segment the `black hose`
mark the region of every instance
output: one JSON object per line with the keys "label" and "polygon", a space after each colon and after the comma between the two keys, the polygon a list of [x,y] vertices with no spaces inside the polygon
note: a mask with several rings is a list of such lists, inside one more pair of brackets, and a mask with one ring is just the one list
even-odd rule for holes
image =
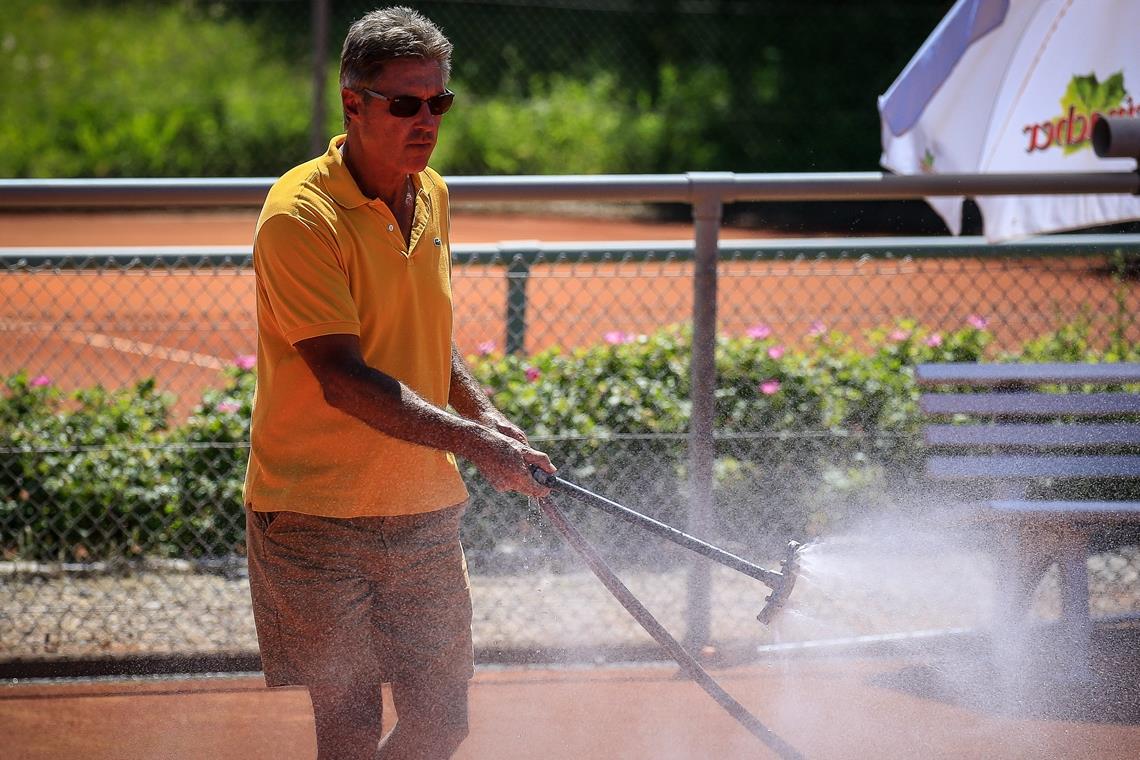
{"label": "black hose", "polygon": [[684,647],[665,629],[620,580],[596,550],[569,522],[550,497],[536,500],[547,519],[578,552],[595,575],[626,610],[673,658],[684,671],[691,677],[725,710],[744,727],[784,760],[801,760],[803,756],[798,751],[769,729],[719,685]]}

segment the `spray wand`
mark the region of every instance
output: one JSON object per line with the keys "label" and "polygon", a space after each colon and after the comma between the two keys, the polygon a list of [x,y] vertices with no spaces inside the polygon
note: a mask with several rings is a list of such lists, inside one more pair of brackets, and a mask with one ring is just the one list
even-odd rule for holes
{"label": "spray wand", "polygon": [[795,541],[788,541],[779,571],[770,570],[751,563],[725,550],[700,540],[675,528],[590,491],[582,487],[532,465],[531,469],[532,477],[540,484],[576,499],[581,502],[616,516],[716,562],[762,582],[772,590],[757,616],[760,622],[767,625],[788,600],[795,585],[799,568],[798,561],[801,544]]}
{"label": "spray wand", "polygon": [[[550,497],[537,499],[538,505],[548,520],[580,555],[594,574],[626,610],[704,691],[738,722],[783,760],[802,760],[803,756],[793,747],[767,727],[724,689],[676,639],[668,632],[621,581],[596,550],[568,521]],[[716,549],[674,529],[581,488],[532,465],[531,472],[536,481],[555,490],[564,490],[582,500],[595,505],[606,502],[606,510],[646,526],[643,520],[656,524],[652,531],[676,541],[675,537],[659,528],[664,528],[688,539],[683,545],[705,553],[689,542]],[[784,603],[794,580],[794,573],[788,573],[792,580],[785,586],[775,587],[762,612]],[[772,597],[780,596],[778,603],[774,605]],[[739,558],[734,559],[755,568]]]}

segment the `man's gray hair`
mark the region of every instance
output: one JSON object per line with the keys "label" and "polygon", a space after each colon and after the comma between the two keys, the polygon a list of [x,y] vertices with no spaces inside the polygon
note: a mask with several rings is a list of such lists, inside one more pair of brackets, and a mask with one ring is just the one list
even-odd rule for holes
{"label": "man's gray hair", "polygon": [[399,58],[416,58],[439,62],[445,84],[450,76],[452,44],[432,21],[413,9],[401,5],[371,11],[350,26],[342,50],[340,68],[340,88],[357,89],[371,85],[387,61]]}

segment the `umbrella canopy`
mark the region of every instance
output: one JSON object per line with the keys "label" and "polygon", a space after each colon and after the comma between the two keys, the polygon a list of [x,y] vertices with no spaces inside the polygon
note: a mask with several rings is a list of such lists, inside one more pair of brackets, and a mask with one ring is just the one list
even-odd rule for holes
{"label": "umbrella canopy", "polygon": [[[1092,125],[1104,115],[1140,117],[1140,46],[1135,39],[1140,26],[1140,0],[959,0],[879,101],[883,142],[882,167],[899,174],[1127,171],[1136,168],[1136,159],[1101,159],[1091,148]],[[1062,196],[994,196],[977,198],[987,239],[997,241],[1140,218],[1140,198],[1127,195],[1070,195]],[[954,235],[961,232],[962,198],[928,198]]]}

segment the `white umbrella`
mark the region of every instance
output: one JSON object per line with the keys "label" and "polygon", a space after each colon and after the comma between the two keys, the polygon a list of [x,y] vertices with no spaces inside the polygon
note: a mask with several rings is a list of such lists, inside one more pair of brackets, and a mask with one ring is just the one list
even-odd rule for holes
{"label": "white umbrella", "polygon": [[[898,174],[1127,171],[1136,168],[1136,159],[1101,159],[1091,149],[1092,124],[1103,115],[1140,117],[1140,0],[959,0],[879,101],[883,143],[882,166]],[[1140,218],[1140,198],[1128,195],[1070,195],[1062,196],[990,196],[977,198],[987,239],[997,241]],[[930,198],[930,203],[955,235],[960,233],[962,198]]]}

